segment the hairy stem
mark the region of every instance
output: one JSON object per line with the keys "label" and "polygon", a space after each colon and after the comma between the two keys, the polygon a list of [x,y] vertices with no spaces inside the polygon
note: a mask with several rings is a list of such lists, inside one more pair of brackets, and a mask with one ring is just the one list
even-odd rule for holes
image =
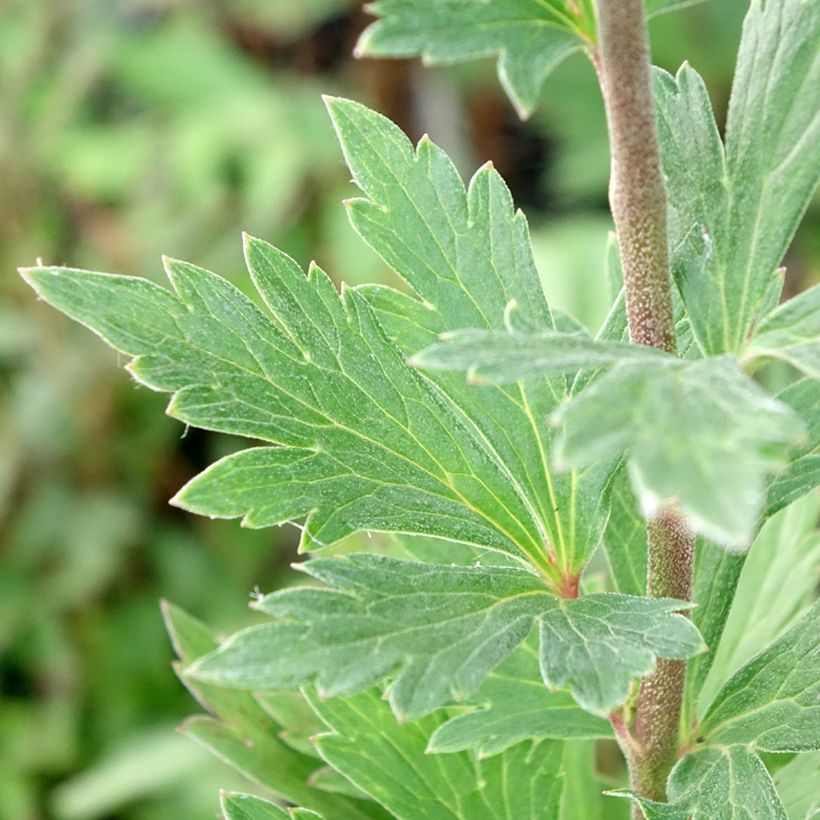
{"label": "hairy stem", "polygon": [[[666,801],[666,779],[675,762],[678,746],[686,667],[684,661],[658,659],[655,671],[642,680],[633,730],[637,750],[630,762],[631,785],[636,791],[653,800]],[[674,509],[666,507],[647,523],[648,549],[647,594],[653,597],[671,597],[683,600],[691,600],[694,539],[685,522]]]}
{"label": "hairy stem", "polygon": [[598,11],[601,46],[600,59],[600,75],[605,103],[611,148],[610,203],[620,243],[626,295],[630,337],[633,342],[656,347],[672,353],[677,352],[671,293],[666,215],[666,192],[661,170],[655,115],[650,76],[649,52],[642,0],[598,0]]}
{"label": "hairy stem", "polygon": [[[669,264],[666,191],[662,175],[651,84],[649,47],[642,0],[597,0],[601,51],[594,59],[603,90],[611,147],[610,203],[621,249],[630,340],[677,353]],[[644,796],[661,801],[666,801],[666,780],[677,753],[685,673],[684,661],[659,660],[655,672],[643,679],[629,744],[621,743],[627,757],[632,787]],[[694,540],[679,513],[669,505],[658,511],[648,522],[648,595],[691,599]],[[634,807],[634,817],[641,817],[641,810]]]}

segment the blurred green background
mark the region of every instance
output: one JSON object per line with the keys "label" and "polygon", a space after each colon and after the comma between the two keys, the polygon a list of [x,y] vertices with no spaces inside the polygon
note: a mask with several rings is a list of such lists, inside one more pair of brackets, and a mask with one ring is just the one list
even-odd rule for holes
{"label": "blurred green background", "polygon": [[[160,253],[180,257],[218,271],[245,289],[239,231],[246,230],[282,246],[303,263],[315,258],[340,281],[389,281],[390,274],[348,227],[341,200],[353,193],[319,93],[351,95],[392,117],[415,139],[426,131],[450,152],[465,175],[492,158],[530,219],[539,264],[550,301],[594,327],[608,307],[601,271],[610,222],[606,206],[608,159],[602,107],[593,72],[582,57],[574,57],[548,80],[540,108],[530,123],[520,123],[499,88],[491,61],[444,70],[423,70],[415,61],[355,61],[351,56],[358,34],[370,19],[358,1],[326,0],[0,0],[0,649],[0,820],[214,817],[216,788],[237,784],[237,777],[173,731],[175,724],[195,707],[169,667],[172,657],[157,604],[165,596],[225,633],[248,622],[247,595],[286,583],[297,540],[295,530],[253,531],[180,513],[165,503],[179,485],[236,444],[225,437],[185,429],[163,414],[165,399],[133,385],[110,350],[85,331],[35,301],[14,270],[37,260],[161,279]],[[704,75],[723,119],[745,1],[711,0],[652,23],[654,60],[672,70],[686,58]],[[788,293],[820,279],[820,209],[816,200],[788,256]]]}

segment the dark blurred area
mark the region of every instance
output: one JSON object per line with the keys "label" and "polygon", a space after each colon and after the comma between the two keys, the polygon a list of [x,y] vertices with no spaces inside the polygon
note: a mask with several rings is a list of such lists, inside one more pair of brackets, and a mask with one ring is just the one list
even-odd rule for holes
{"label": "dark blurred area", "polygon": [[[539,266],[550,301],[595,328],[607,307],[601,272],[610,221],[606,204],[608,157],[602,106],[593,70],[576,55],[548,79],[537,114],[522,124],[496,82],[493,60],[445,69],[423,69],[416,61],[354,61],[353,46],[370,19],[358,1],[323,0],[0,0],[0,672],[0,820],[125,818],[143,820],[214,816],[214,790],[237,779],[172,729],[195,706],[170,669],[171,654],[157,604],[165,596],[223,632],[251,622],[246,605],[250,590],[288,584],[297,530],[243,531],[237,523],[202,520],[170,508],[166,501],[187,479],[239,443],[223,437],[186,429],[163,414],[166,398],[134,385],[107,346],[36,300],[14,271],[36,260],[162,279],[160,253],[183,258],[217,271],[246,290],[239,231],[261,235],[305,263],[316,258],[338,281],[393,281],[378,258],[349,230],[341,200],[354,195],[319,94],[353,96],[393,118],[414,140],[426,132],[451,154],[465,177],[486,159],[494,161],[529,217]],[[745,2],[709,0],[652,24],[655,61],[672,70],[686,58],[703,74],[723,118]],[[788,256],[790,293],[820,279],[820,210],[816,200]]]}

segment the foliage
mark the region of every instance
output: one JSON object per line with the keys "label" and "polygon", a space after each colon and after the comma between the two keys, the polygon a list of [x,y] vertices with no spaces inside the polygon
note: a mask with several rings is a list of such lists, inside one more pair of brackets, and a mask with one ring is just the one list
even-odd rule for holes
{"label": "foliage", "polygon": [[[146,280],[44,265],[26,268],[22,275],[41,296],[133,359],[127,367],[136,381],[172,396],[167,413],[188,425],[261,442],[218,460],[177,493],[176,505],[210,517],[240,518],[251,528],[300,521],[300,551],[325,554],[298,565],[321,585],[291,587],[259,598],[253,606],[271,618],[220,643],[181,610],[166,608],[184,682],[212,714],[188,720],[183,731],[307,817],[415,817],[525,817],[570,817],[572,791],[592,799],[588,817],[617,815],[625,801],[594,802],[601,780],[587,753],[634,708],[636,683],[661,658],[692,659],[686,706],[696,723],[662,804],[634,795],[647,817],[788,816],[788,788],[779,793],[758,751],[806,753],[817,749],[816,605],[796,621],[797,604],[763,632],[758,654],[738,651],[730,613],[748,608],[760,589],[742,555],[765,519],[790,515],[817,479],[815,287],[777,307],[783,277],[776,271],[817,180],[815,84],[818,11],[804,0],[753,4],[747,19],[723,147],[702,82],[692,69],[657,77],[656,91],[670,209],[682,360],[624,344],[623,300],[617,297],[597,338],[546,303],[526,222],[496,169],[485,164],[465,187],[448,155],[425,137],[415,148],[397,127],[365,106],[331,97],[327,106],[360,197],[346,203],[351,225],[406,286],[336,287],[316,264],[305,273],[282,250],[246,236],[246,261],[257,292],[246,296],[226,280],[189,263],[165,260],[173,291]],[[497,2],[464,20],[465,3],[384,0],[359,50],[395,54],[422,53],[432,61],[499,54],[501,79],[522,114],[532,110],[546,72],[573,50],[595,48],[591,4]],[[642,517],[673,497],[700,534],[693,621],[681,614],[690,602],[644,598],[645,535]],[[191,104],[191,123],[219,96],[234,121],[248,121],[265,95],[259,73],[238,67],[249,97],[234,97],[229,65],[178,90],[150,82],[126,48],[119,77],[177,113]],[[284,165],[232,143],[230,153],[254,169],[240,171],[239,218],[259,217]],[[750,379],[751,370],[768,360],[781,360],[805,374],[776,394]],[[221,799],[226,818],[286,817],[276,805],[232,792]],[[385,552],[410,551],[413,561],[364,552],[358,533],[405,535]],[[162,55],[207,42],[201,30],[180,34],[170,26]],[[608,593],[596,587],[594,552],[603,542],[611,570]],[[294,192],[312,166],[309,158],[284,187]],[[288,199],[265,219],[288,219]],[[297,122],[286,93],[282,121]],[[143,171],[124,169],[126,190]],[[128,530],[126,505],[114,528]],[[752,549],[764,554],[766,527]],[[280,130],[260,118],[259,133]],[[65,167],[83,169],[76,153]],[[193,199],[214,189],[207,181]]]}

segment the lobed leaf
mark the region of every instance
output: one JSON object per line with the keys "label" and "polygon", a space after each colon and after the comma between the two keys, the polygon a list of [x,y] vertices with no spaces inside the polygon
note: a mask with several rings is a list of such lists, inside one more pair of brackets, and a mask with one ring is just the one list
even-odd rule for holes
{"label": "lobed leaf", "polygon": [[537,577],[523,570],[501,567],[462,567],[410,562],[379,556],[358,554],[337,558],[312,560],[298,566],[333,588],[297,587],[268,595],[255,605],[278,621],[241,631],[185,671],[193,678],[216,685],[259,690],[292,687],[314,678],[323,696],[353,693],[392,675],[387,697],[399,719],[420,717],[453,700],[461,700],[473,694],[489,673],[539,625],[541,676],[551,688],[568,688],[583,708],[604,717],[627,697],[630,679],[653,670],[655,656],[687,658],[704,649],[696,628],[677,612],[689,605],[669,599],[652,600],[601,593],[574,599],[557,599]]}
{"label": "lobed leaf", "polygon": [[359,788],[383,805],[390,815],[401,820],[415,820],[420,817],[432,820],[465,820],[483,817],[526,818],[550,820],[558,815],[563,783],[562,760],[563,744],[559,742],[522,743],[491,759],[478,761],[467,752],[444,755],[426,754],[427,739],[441,720],[436,715],[404,724],[397,724],[389,708],[375,692],[369,691],[354,696],[322,700],[308,692],[311,703],[329,728],[329,733],[317,736],[316,745],[323,758]]}
{"label": "lobed leaf", "polygon": [[[227,689],[193,680],[177,665],[177,673],[188,689],[211,714],[192,717],[183,722],[179,730],[188,737],[209,749],[215,756],[284,800],[304,806],[331,817],[340,812],[353,820],[364,820],[385,817],[383,810],[372,802],[339,795],[332,796],[310,787],[309,781],[318,764],[314,756],[302,754],[279,736],[281,727],[250,693]],[[177,607],[163,603],[163,614],[176,651],[182,661],[187,665],[218,647],[216,641],[205,626]]]}
{"label": "lobed leaf", "polygon": [[628,451],[630,477],[643,510],[649,513],[665,500],[676,500],[695,530],[733,550],[747,549],[761,511],[766,473],[777,465],[776,455],[789,443],[798,440],[804,430],[801,421],[788,406],[768,396],[758,385],[742,374],[728,356],[659,366],[620,366],[610,371],[554,414],[554,420],[564,425],[564,432],[555,447],[554,457],[578,467]]}
{"label": "lobed leaf", "polygon": [[525,740],[550,739],[568,739],[612,737],[612,730],[608,721],[581,710],[567,691],[551,691],[545,686],[540,672],[537,648],[527,641],[488,675],[470,699],[470,703],[479,707],[453,717],[438,727],[430,739],[428,752],[441,753],[475,749],[480,758],[489,757]]}
{"label": "lobed leaf", "polygon": [[758,756],[746,746],[734,745],[726,747],[705,749],[687,755],[673,768],[667,787],[669,803],[657,803],[633,792],[609,792],[616,796],[626,796],[637,802],[647,820],[734,820],[739,817],[755,820],[787,820],[787,815],[769,774]]}
{"label": "lobed leaf", "polygon": [[[569,55],[584,48],[593,51],[597,38],[593,0],[433,0],[377,0],[367,8],[380,19],[364,31],[355,50],[358,56],[391,57],[421,56],[427,64],[449,64],[496,55],[499,80],[520,116],[526,118],[532,115],[545,79]],[[692,4],[700,0],[646,0],[647,16],[652,16]]]}
{"label": "lobed leaf", "polygon": [[[516,324],[539,332],[555,328],[534,263],[526,219],[515,210],[507,187],[490,164],[483,166],[465,188],[450,159],[430,141],[423,138],[416,150],[397,127],[381,116],[347,100],[327,101],[344,152],[355,181],[366,197],[347,203],[351,224],[371,247],[413,288],[414,297],[383,286],[361,289],[391,339],[409,356],[434,343],[440,333],[468,328],[503,330],[507,304],[517,304]],[[608,511],[608,486],[615,464],[604,463],[558,476],[548,458],[552,433],[541,421],[568,395],[571,386],[564,377],[533,379],[521,384],[475,390],[455,373],[437,372],[425,374],[455,411],[482,441],[488,454],[507,469],[506,479],[531,511],[533,537],[554,554],[557,566],[574,576],[584,567],[601,538]]]}
{"label": "lobed leaf", "polygon": [[540,620],[540,659],[542,675],[547,685],[553,688],[570,687],[574,698],[584,709],[604,717],[627,699],[631,680],[654,671],[656,657],[684,659],[698,654],[706,648],[691,621],[677,612],[690,608],[691,604],[664,598],[653,599],[606,593],[594,593],[575,599],[560,599],[557,606],[544,614]]}
{"label": "lobed leaf", "polygon": [[674,78],[658,70],[655,83],[662,162],[670,203],[669,227],[672,271],[686,305],[698,344],[705,354],[742,353],[753,325],[777,302],[781,281],[776,271],[820,176],[820,9],[814,0],[783,0],[779,2],[753,1],[746,16],[729,107],[724,149],[719,137],[707,91],[699,75],[686,64]]}
{"label": "lobed leaf", "polygon": [[168,412],[188,424],[273,441],[280,447],[248,449],[219,462],[181,491],[174,503],[211,516],[245,516],[248,525],[262,526],[306,517],[302,547],[321,548],[361,529],[426,532],[547,562],[529,510],[508,484],[503,469],[490,457],[470,430],[445,408],[435,391],[411,370],[384,335],[366,301],[349,289],[339,298],[327,277],[314,267],[306,278],[291,259],[264,242],[248,238],[245,245],[250,271],[272,314],[270,319],[227,282],[208,272],[182,262],[166,262],[176,294],[144,280],[55,268],[30,269],[25,275],[41,296],[134,358],[128,368],[138,380],[155,389],[174,392]]}
{"label": "lobed leaf", "polygon": [[820,601],[783,635],[741,668],[726,682],[709,707],[698,730],[709,743],[720,744],[746,743],[764,751],[781,752],[820,750],[820,683],[817,672],[820,655]]}
{"label": "lobed leaf", "polygon": [[541,87],[548,74],[573,52],[581,49],[583,28],[589,28],[592,4],[587,0],[577,5],[577,13],[566,0],[491,0],[379,0],[368,9],[381,18],[364,32],[357,46],[358,55],[403,57],[420,55],[428,64],[447,64],[488,56],[498,55],[498,74],[502,85],[522,118],[529,117],[537,103]]}

